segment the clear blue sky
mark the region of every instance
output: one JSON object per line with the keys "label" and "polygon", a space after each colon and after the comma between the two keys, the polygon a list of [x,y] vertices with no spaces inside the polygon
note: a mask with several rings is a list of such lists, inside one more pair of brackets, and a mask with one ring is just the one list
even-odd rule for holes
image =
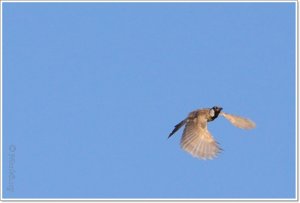
{"label": "clear blue sky", "polygon": [[[285,3],[3,3],[3,197],[8,198],[295,198],[295,3]],[[214,106],[219,104],[226,112],[251,118],[257,125],[256,129],[247,131],[236,128],[222,117],[209,124],[209,129],[224,150],[219,157],[211,161],[198,160],[181,150],[179,144],[182,130],[168,140],[168,135],[175,125],[194,109]],[[10,157],[12,145],[16,147],[13,165]],[[9,184],[13,184],[14,192],[8,190]],[[10,173],[14,173],[15,178],[9,181]]]}

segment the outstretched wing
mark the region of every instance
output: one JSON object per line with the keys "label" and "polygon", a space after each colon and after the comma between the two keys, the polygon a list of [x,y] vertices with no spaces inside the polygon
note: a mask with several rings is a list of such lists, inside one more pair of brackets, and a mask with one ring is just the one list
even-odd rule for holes
{"label": "outstretched wing", "polygon": [[246,129],[250,129],[255,128],[256,124],[252,121],[251,120],[230,114],[222,112],[221,113],[220,115],[224,116],[227,120],[228,120],[235,126],[239,128]]}
{"label": "outstretched wing", "polygon": [[209,132],[207,128],[207,120],[199,121],[199,117],[191,120],[189,119],[186,124],[181,141],[181,146],[182,148],[193,156],[198,158],[205,159],[211,159],[215,157],[219,153],[221,149],[218,145],[217,143]]}

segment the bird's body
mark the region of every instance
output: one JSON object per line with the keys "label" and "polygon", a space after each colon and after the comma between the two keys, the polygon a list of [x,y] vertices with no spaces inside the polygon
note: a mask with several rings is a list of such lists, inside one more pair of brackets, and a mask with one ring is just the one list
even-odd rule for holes
{"label": "bird's body", "polygon": [[181,140],[181,147],[193,156],[198,158],[205,159],[211,159],[215,157],[222,150],[209,132],[207,127],[207,123],[216,119],[220,115],[224,116],[227,119],[234,125],[237,127],[245,129],[250,129],[255,127],[254,122],[244,118],[221,112],[222,108],[215,106],[216,107],[200,109],[193,111],[182,121],[175,126],[174,130],[170,133],[169,138],[178,130],[185,125],[185,128]]}

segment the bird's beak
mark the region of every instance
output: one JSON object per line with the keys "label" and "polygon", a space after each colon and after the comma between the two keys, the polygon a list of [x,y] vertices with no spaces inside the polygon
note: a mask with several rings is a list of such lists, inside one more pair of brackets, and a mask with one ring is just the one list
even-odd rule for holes
{"label": "bird's beak", "polygon": [[223,108],[222,107],[218,108],[220,109],[221,112]]}

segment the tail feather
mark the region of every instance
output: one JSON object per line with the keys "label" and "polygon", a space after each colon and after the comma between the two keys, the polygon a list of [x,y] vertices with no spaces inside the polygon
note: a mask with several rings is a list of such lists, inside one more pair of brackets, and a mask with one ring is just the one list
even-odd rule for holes
{"label": "tail feather", "polygon": [[173,131],[169,134],[168,138],[169,138],[177,131],[184,125],[185,125],[185,124],[187,120],[188,119],[186,119],[182,121],[176,125],[174,127]]}

